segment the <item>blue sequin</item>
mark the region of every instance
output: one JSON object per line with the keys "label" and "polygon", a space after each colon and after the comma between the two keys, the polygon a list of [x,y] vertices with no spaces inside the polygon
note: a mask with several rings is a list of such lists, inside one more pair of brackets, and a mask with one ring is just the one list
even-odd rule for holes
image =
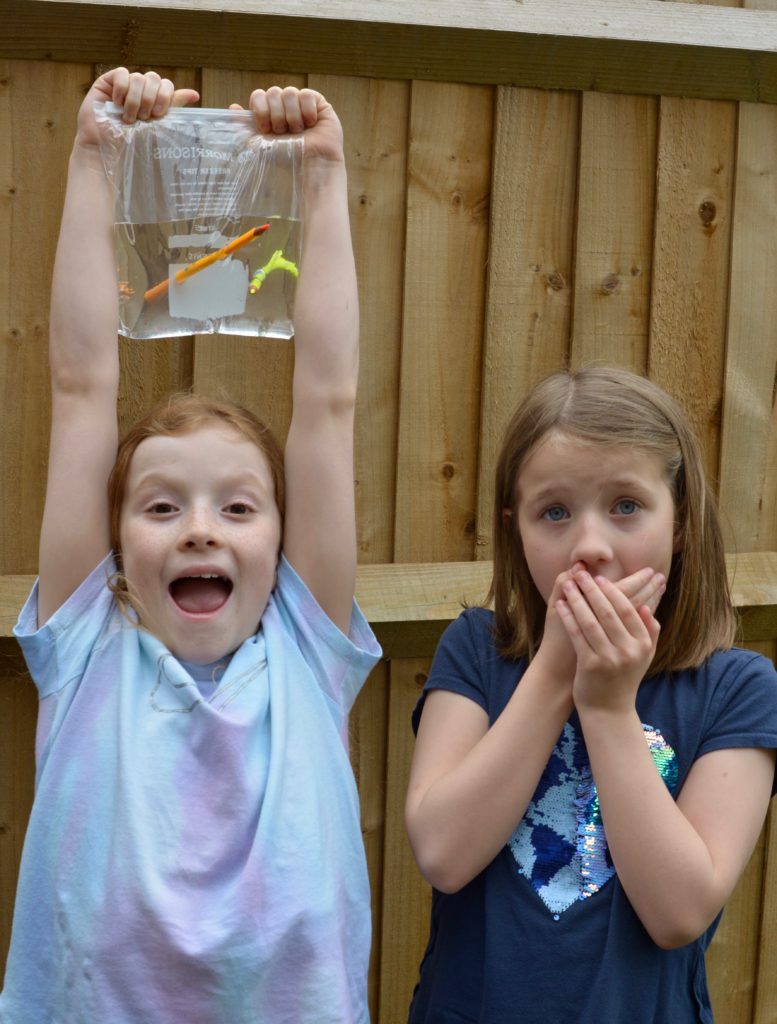
{"label": "blue sequin", "polygon": [[[521,875],[527,879],[555,918],[575,903],[594,895],[615,874],[605,836],[598,797],[583,739],[567,722],[555,747],[524,817],[508,843]],[[679,774],[678,760],[674,751],[655,727],[642,725],[649,749],[660,776],[673,794],[676,790]]]}

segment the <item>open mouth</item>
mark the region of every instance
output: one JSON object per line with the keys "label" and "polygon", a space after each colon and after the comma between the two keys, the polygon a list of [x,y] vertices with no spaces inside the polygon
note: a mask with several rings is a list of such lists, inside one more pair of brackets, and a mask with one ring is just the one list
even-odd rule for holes
{"label": "open mouth", "polygon": [[168,589],[173,600],[182,611],[192,614],[202,614],[216,611],[224,605],[232,592],[233,584],[227,577],[216,574],[200,574],[189,576],[184,576],[172,581]]}

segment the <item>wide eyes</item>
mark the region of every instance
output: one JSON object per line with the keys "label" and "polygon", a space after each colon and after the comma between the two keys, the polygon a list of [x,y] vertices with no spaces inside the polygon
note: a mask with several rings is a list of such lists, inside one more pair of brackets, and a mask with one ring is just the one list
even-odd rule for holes
{"label": "wide eyes", "polygon": [[227,506],[226,511],[230,514],[240,516],[250,514],[251,508],[246,503],[240,502],[234,502]]}
{"label": "wide eyes", "polygon": [[550,506],[543,511],[542,518],[552,522],[559,522],[564,520],[568,515],[567,511],[561,506]]}
{"label": "wide eyes", "polygon": [[[619,499],[612,507],[612,511],[615,515],[625,517],[630,517],[636,514],[640,509],[640,505],[635,499]],[[553,505],[544,509],[541,514],[541,518],[547,521],[558,523],[570,518],[570,514],[564,506],[558,505]]]}
{"label": "wide eyes", "polygon": [[621,499],[615,504],[614,509],[616,514],[624,516],[632,516],[639,510],[639,506],[637,502],[632,499]]}

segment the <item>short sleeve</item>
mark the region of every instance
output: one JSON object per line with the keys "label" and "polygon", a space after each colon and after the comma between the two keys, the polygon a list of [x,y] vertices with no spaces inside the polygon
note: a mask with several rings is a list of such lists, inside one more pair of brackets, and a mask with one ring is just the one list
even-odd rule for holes
{"label": "short sleeve", "polygon": [[272,597],[285,629],[293,635],[302,655],[322,689],[345,714],[349,712],[367,676],[383,653],[372,631],[356,601],[354,599],[349,634],[345,635],[328,617],[283,554],[278,565],[278,582]]}
{"label": "short sleeve", "polygon": [[13,632],[20,645],[31,675],[42,699],[67,685],[71,680],[82,677],[89,658],[116,609],[113,595],[107,583],[115,568],[113,556],[109,555],[97,566],[47,622],[38,629],[38,583],[37,579],[20,613]]}
{"label": "short sleeve", "polygon": [[709,718],[697,757],[713,751],[735,747],[748,747],[777,749],[777,672],[770,661],[755,652],[736,649],[712,656],[707,668],[718,675],[714,698],[710,707]]}
{"label": "short sleeve", "polygon": [[486,609],[466,609],[444,632],[434,656],[429,675],[422,694],[413,712],[412,719],[413,731],[417,732],[426,697],[431,690],[440,689],[459,694],[472,700],[489,713],[489,703],[486,681],[484,676],[485,660],[489,650],[493,656],[493,646],[487,642],[490,632],[490,616]]}

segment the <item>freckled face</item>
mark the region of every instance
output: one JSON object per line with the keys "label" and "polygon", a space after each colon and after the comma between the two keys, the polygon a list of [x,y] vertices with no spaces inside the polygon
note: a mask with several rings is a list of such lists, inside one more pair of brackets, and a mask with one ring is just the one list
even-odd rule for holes
{"label": "freckled face", "polygon": [[236,650],[256,630],[274,584],[281,534],[281,525],[271,473],[264,455],[254,444],[226,425],[210,424],[181,435],[149,437],[138,445],[130,463],[120,521],[120,539],[124,571],[133,596],[137,598],[143,626],[159,638],[178,658],[204,665]]}
{"label": "freckled face", "polygon": [[518,478],[518,525],[529,571],[542,599],[548,601],[557,577],[580,560],[592,574],[617,581],[647,566],[668,577],[675,546],[675,506],[660,458],[637,449],[589,443],[554,432],[541,441],[525,461]]}

